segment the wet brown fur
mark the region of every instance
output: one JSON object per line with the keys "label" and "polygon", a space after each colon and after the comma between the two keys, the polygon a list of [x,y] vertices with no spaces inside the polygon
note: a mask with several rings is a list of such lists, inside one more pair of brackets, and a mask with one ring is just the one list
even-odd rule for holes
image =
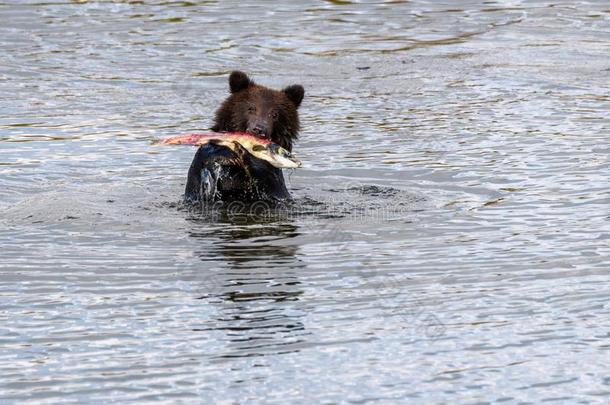
{"label": "wet brown fur", "polygon": [[[237,143],[235,149],[211,142],[200,147],[194,157],[188,172],[185,190],[185,201],[191,202],[217,200],[229,201],[233,200],[246,201],[264,200],[273,201],[285,201],[290,199],[290,194],[285,184],[282,170],[273,166],[267,162],[252,156]],[[275,90],[256,84],[243,72],[235,71],[229,76],[230,95],[222,104],[216,112],[214,126],[210,129],[220,132],[246,132],[269,139],[290,151],[299,131],[300,126],[297,110],[304,96],[304,88],[300,85],[292,85],[280,90]],[[214,190],[210,189],[207,185],[210,180],[202,181],[204,174],[213,178]]]}
{"label": "wet brown fur", "polygon": [[244,73],[239,71],[233,71],[230,76],[229,81],[231,94],[222,104],[216,112],[214,125],[211,130],[223,132],[250,132],[259,131],[274,142],[290,151],[294,140],[297,139],[300,126],[297,110],[300,105],[304,95],[304,88],[299,85],[292,85],[278,91],[257,84]]}

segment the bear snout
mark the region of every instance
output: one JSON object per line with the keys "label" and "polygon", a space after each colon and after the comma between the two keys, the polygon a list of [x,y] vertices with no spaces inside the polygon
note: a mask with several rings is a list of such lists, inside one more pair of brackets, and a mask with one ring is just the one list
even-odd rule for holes
{"label": "bear snout", "polygon": [[265,138],[269,138],[270,132],[268,126],[261,122],[257,122],[255,123],[254,123],[248,127],[247,132],[248,132],[259,137]]}

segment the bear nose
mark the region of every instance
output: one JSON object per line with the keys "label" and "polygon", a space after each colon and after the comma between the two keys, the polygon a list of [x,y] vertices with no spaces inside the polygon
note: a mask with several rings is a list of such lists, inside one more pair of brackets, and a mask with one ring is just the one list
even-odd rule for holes
{"label": "bear nose", "polygon": [[258,136],[266,137],[266,130],[264,126],[260,124],[256,124],[251,130],[252,133]]}

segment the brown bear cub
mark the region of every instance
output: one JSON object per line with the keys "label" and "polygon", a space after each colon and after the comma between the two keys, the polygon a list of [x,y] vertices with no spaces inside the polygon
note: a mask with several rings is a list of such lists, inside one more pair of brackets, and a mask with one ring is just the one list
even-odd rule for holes
{"label": "brown bear cub", "polygon": [[[185,192],[185,201],[190,202],[223,200],[227,201],[286,200],[290,198],[281,170],[253,156],[241,147],[235,152],[225,146],[209,143],[200,147],[196,153],[189,170]],[[300,127],[297,109],[300,105],[304,96],[304,88],[300,85],[291,85],[279,91],[256,84],[243,72],[233,71],[229,77],[230,95],[222,104],[216,112],[214,125],[211,129],[218,132],[247,132],[253,135],[270,140],[291,151],[293,142],[297,138]]]}

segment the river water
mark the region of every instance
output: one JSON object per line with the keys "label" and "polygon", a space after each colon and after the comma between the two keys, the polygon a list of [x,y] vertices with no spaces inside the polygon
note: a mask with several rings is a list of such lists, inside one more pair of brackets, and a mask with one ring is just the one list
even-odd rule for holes
{"label": "river water", "polygon": [[[482,403],[608,403],[610,399],[610,208],[610,58],[610,7],[606,1],[309,1],[305,2],[167,1],[37,1],[0,1],[0,403],[120,403],[156,401],[163,403]],[[208,129],[214,110],[228,93],[227,73],[241,68],[262,84],[277,87],[300,82],[307,90],[300,112],[304,129],[294,151],[305,167],[285,173],[296,204],[283,210],[247,207],[239,212],[187,209],[179,204],[194,148],[151,146],[156,138]]]}

